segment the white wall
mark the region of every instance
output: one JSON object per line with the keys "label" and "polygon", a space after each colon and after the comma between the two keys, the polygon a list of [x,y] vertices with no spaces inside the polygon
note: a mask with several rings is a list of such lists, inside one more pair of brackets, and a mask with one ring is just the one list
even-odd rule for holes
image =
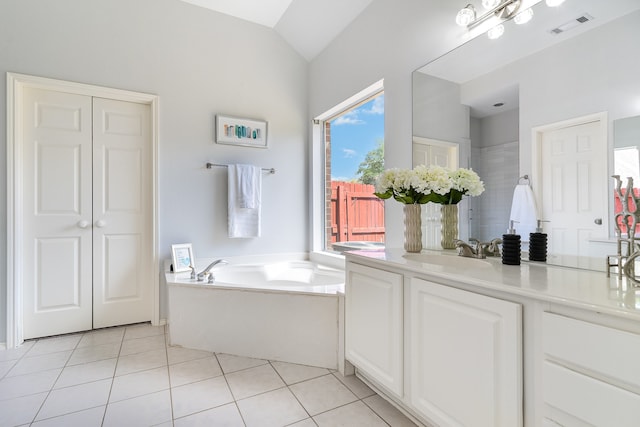
{"label": "white wall", "polygon": [[[167,259],[171,243],[192,242],[196,257],[218,257],[235,255],[306,251],[308,247],[307,160],[308,133],[307,92],[308,63],[277,35],[273,30],[175,0],[1,0],[0,5],[0,75],[8,71],[156,94],[160,96],[159,195],[160,256]],[[206,161],[221,163],[245,162],[278,169],[276,175],[265,175],[263,182],[263,235],[257,239],[228,239],[226,229],[226,177],[224,169],[205,170]],[[214,117],[216,113],[269,120],[270,147],[266,150],[218,145],[213,142]],[[0,176],[0,322],[0,342],[5,342],[6,270],[6,177],[3,172]],[[6,165],[6,104],[0,103],[0,164]],[[6,99],[6,89],[4,83],[0,87],[0,99]]]}
{"label": "white wall", "polygon": [[[412,71],[461,44],[464,30],[454,24],[455,15],[461,6],[458,2],[437,0],[374,0],[368,8],[315,59],[311,62],[309,87],[310,91],[310,115],[315,117],[376,81],[384,78],[385,94],[385,167],[411,167],[412,115]],[[401,247],[403,238],[402,210],[400,204],[393,201],[386,201],[386,241],[388,246]]]}

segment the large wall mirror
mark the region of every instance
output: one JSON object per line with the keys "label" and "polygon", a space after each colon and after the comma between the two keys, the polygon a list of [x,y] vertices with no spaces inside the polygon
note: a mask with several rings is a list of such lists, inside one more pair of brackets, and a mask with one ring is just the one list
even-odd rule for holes
{"label": "large wall mirror", "polygon": [[[613,190],[614,158],[636,156],[630,167],[638,168],[640,122],[629,119],[640,114],[640,2],[636,0],[566,0],[559,8],[549,8],[543,1],[533,5],[534,19],[523,26],[507,21],[504,35],[495,41],[481,35],[413,72],[413,108],[414,164],[422,162],[420,153],[430,144],[456,144],[459,148],[459,166],[472,167],[485,182],[486,192],[479,197],[466,200],[460,206],[460,238],[466,240],[472,237],[488,241],[505,233],[508,226],[515,187],[519,184],[531,186],[540,219],[552,221],[543,225],[549,236],[549,262],[588,268],[604,266],[604,255],[616,253],[613,242]],[[617,123],[619,138],[624,134],[625,143],[613,143]],[[518,233],[528,238],[530,230],[525,228]]]}

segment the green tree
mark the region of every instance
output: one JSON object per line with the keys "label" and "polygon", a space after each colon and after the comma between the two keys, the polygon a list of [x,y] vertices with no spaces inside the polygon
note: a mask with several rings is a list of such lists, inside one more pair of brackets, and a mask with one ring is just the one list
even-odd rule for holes
{"label": "green tree", "polygon": [[357,175],[357,181],[366,184],[375,184],[378,177],[384,170],[384,140],[380,139],[376,148],[373,149],[367,153],[364,160],[360,164],[356,173]]}

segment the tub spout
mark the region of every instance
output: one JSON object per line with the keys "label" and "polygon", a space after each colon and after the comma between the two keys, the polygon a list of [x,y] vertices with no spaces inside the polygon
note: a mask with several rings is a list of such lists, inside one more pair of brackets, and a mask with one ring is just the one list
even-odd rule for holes
{"label": "tub spout", "polygon": [[198,273],[197,278],[198,281],[203,281],[205,277],[211,275],[210,270],[215,266],[219,264],[228,264],[228,261],[227,261],[223,259],[218,259],[213,262],[206,267],[202,272]]}

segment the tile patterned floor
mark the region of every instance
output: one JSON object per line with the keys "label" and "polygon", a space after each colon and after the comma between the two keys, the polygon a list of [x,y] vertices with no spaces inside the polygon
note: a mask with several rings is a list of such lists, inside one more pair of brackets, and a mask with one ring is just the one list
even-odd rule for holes
{"label": "tile patterned floor", "polygon": [[343,377],[337,372],[320,368],[220,354],[169,346],[165,328],[146,325],[135,325],[30,341],[17,349],[0,350],[0,426],[126,426],[242,426],[250,427],[289,426],[302,427],[325,426],[371,427],[382,426],[402,427],[415,425],[355,377]]}

